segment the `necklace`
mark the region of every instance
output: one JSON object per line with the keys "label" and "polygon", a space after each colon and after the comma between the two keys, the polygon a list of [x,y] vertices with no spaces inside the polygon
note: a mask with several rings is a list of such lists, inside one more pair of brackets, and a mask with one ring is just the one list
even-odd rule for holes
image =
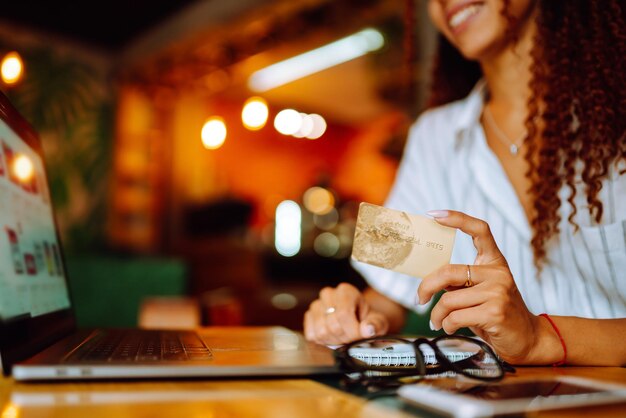
{"label": "necklace", "polygon": [[493,131],[498,139],[509,148],[510,154],[517,157],[519,150],[523,145],[526,137],[526,133],[520,136],[515,142],[511,141],[505,133],[499,128],[487,106],[485,106],[483,113],[487,122],[491,125]]}

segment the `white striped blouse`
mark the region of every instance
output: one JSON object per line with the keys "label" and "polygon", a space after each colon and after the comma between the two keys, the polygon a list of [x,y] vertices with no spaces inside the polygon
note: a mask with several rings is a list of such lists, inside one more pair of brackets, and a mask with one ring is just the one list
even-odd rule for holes
{"label": "white striped blouse", "polygon": [[[594,318],[611,318],[626,317],[626,175],[619,175],[625,164],[613,168],[604,183],[599,196],[605,208],[602,222],[598,224],[590,217],[586,204],[584,185],[579,179],[576,200],[578,210],[574,220],[581,227],[576,233],[567,220],[571,210],[567,200],[568,188],[561,189],[560,233],[548,242],[547,263],[539,275],[534,265],[530,241],[532,233],[523,209],[499,161],[487,144],[480,117],[484,102],[485,84],[482,80],[465,99],[425,112],[412,127],[396,177],[397,178],[384,206],[419,215],[433,209],[454,209],[487,221],[498,245],[506,258],[525,303],[531,312]],[[364,277],[370,286],[410,309],[419,311],[426,308],[414,305],[419,279],[354,261],[353,265]],[[476,254],[471,238],[459,231],[456,238],[451,263],[473,264]]]}

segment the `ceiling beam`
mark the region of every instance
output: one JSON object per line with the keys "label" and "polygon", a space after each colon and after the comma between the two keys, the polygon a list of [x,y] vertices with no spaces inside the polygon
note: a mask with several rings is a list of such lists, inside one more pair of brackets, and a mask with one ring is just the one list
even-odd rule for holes
{"label": "ceiling beam", "polygon": [[120,66],[127,67],[132,66],[187,39],[191,38],[196,34],[208,31],[212,28],[221,26],[235,19],[244,13],[256,7],[268,5],[276,0],[239,0],[235,1],[213,0],[199,0],[173,16],[157,27],[149,31],[135,41],[130,43],[121,53],[118,61]]}

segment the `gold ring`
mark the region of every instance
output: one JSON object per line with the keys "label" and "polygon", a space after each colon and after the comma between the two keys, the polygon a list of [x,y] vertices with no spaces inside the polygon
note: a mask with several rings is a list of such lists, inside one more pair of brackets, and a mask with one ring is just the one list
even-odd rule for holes
{"label": "gold ring", "polygon": [[325,314],[328,315],[333,313],[337,310],[336,309],[335,307],[330,307],[325,310]]}
{"label": "gold ring", "polygon": [[474,284],[472,280],[471,275],[470,265],[467,265],[467,276],[466,281],[464,285],[466,287],[472,287]]}

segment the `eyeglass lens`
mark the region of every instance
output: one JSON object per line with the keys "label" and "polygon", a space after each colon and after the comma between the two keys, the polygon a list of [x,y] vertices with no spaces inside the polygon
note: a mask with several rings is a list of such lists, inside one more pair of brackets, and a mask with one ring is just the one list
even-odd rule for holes
{"label": "eyeglass lens", "polygon": [[[425,374],[424,364],[434,364],[438,363],[433,349],[426,344],[419,344],[420,356],[416,356],[415,345],[407,341],[391,338],[387,339],[383,338],[361,342],[350,346],[347,353],[355,365],[372,371],[403,372],[414,370],[418,373]],[[491,352],[486,350],[479,344],[466,339],[451,337],[437,340],[436,347],[457,369],[467,375],[479,378],[492,378],[502,376],[502,370],[497,359]]]}
{"label": "eyeglass lens", "polygon": [[448,360],[455,365],[455,367],[470,376],[489,378],[494,378],[502,375],[502,369],[497,358],[491,351],[485,349],[479,344],[470,340],[451,337],[437,340],[436,345],[440,352],[445,355]]}

